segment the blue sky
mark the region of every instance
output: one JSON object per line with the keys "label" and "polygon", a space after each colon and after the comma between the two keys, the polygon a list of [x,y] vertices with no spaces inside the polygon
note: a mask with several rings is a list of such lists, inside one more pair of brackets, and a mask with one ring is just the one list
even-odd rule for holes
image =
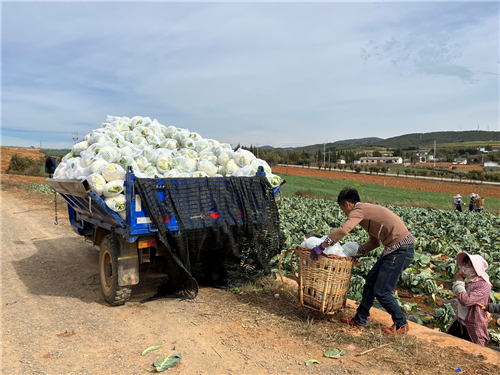
{"label": "blue sky", "polygon": [[499,130],[499,2],[360,2],[194,3],[155,2],[149,3],[114,2],[46,3],[4,1],[1,5],[2,29],[2,145],[60,148],[72,147],[74,131],[80,138],[101,125],[107,115],[128,116],[142,115],[157,119],[160,123],[185,128],[222,142],[285,147],[294,147],[362,137],[387,137],[420,132],[474,130]]}

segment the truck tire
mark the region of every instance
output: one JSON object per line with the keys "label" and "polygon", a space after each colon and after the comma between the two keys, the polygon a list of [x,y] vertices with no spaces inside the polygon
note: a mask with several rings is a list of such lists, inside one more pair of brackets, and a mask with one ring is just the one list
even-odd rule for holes
{"label": "truck tire", "polygon": [[117,267],[118,251],[115,247],[112,235],[108,235],[103,238],[100,249],[99,262],[99,273],[102,292],[105,300],[112,306],[124,305],[129,299],[131,295],[131,288],[121,287],[118,284],[118,274]]}

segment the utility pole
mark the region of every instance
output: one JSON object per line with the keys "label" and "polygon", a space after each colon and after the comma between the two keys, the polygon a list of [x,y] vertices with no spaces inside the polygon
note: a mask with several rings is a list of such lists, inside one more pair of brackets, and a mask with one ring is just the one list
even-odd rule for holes
{"label": "utility pole", "polygon": [[286,174],[288,175],[288,160],[289,150],[287,150],[287,167],[286,172],[287,170]]}
{"label": "utility pole", "polygon": [[436,156],[436,141],[434,141],[434,159],[433,157],[434,161],[434,168],[435,170]]}
{"label": "utility pole", "polygon": [[259,147],[257,142],[257,158],[259,158]]}
{"label": "utility pole", "polygon": [[324,143],[324,154],[323,152],[324,160],[323,165],[325,165],[326,157],[325,151],[326,143]]}

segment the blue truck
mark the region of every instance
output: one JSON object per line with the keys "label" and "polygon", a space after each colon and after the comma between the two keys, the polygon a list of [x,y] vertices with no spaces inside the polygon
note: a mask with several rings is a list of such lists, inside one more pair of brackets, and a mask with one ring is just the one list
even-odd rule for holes
{"label": "blue truck", "polygon": [[[55,160],[49,157],[46,162],[46,171],[50,177],[45,182],[66,200],[70,224],[75,232],[99,248],[99,279],[105,301],[112,305],[122,305],[128,301],[132,292],[130,286],[138,284],[141,278],[166,278],[172,293],[193,299],[197,294],[198,278],[213,279],[214,271],[204,264],[223,263],[230,259],[241,266],[259,268],[267,272],[267,262],[280,251],[279,238],[279,219],[275,199],[283,184],[273,188],[266,179],[264,169],[260,167],[255,177],[173,178],[142,179],[136,177],[131,167],[127,170],[124,188],[126,199],[125,218],[107,207],[103,200],[93,192],[86,180],[64,180],[51,178],[55,168]],[[242,264],[246,261],[253,264]]]}

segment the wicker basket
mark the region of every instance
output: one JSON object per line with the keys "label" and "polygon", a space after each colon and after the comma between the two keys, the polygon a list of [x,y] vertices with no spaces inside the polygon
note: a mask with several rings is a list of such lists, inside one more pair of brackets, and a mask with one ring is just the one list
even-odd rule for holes
{"label": "wicker basket", "polygon": [[[281,264],[285,256],[290,252],[294,252],[290,259],[292,272],[298,284],[298,297],[292,293],[287,289],[292,296],[299,302],[300,306],[306,307],[320,312],[324,314],[333,314],[338,310],[346,306],[347,296],[353,267],[355,258],[320,254],[318,262],[310,259],[310,249],[298,247],[297,248],[288,250],[282,254],[279,263],[279,274],[283,283],[283,277],[281,271]],[[298,266],[298,273],[296,273],[293,265],[293,255],[296,257]]]}
{"label": "wicker basket", "polygon": [[485,199],[483,198],[476,198],[475,201],[475,205],[476,203],[477,207],[484,207],[484,203]]}

